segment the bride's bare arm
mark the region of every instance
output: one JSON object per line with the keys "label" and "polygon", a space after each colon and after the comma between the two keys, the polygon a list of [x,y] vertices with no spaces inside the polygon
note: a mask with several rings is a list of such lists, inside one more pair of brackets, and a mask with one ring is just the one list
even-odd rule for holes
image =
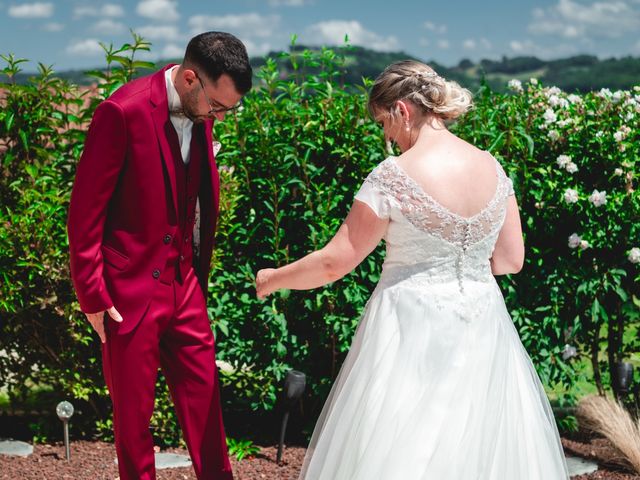
{"label": "bride's bare arm", "polygon": [[365,259],[375,248],[383,237],[387,227],[388,219],[381,219],[364,203],[356,200],[344,222],[336,234],[326,246],[292,263],[277,269],[264,269],[259,271],[256,276],[256,287],[258,297],[262,298],[279,289],[292,289],[303,290],[316,288],[339,279],[351,271]]}
{"label": "bride's bare arm", "polygon": [[524,261],[524,245],[518,206],[515,196],[511,195],[508,199],[507,204],[507,211],[505,221],[498,238],[491,259],[491,267],[493,275],[501,275],[513,273],[518,273],[522,268]]}

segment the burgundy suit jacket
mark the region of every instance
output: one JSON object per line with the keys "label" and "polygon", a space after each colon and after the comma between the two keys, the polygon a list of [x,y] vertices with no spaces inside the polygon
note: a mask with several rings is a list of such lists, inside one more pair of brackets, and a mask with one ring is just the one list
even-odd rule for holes
{"label": "burgundy suit jacket", "polygon": [[[83,312],[94,313],[105,310],[113,305],[123,317],[123,322],[118,328],[118,333],[127,333],[136,326],[145,313],[158,281],[157,277],[165,268],[173,237],[178,228],[175,166],[167,134],[173,127],[169,118],[165,76],[168,66],[154,74],[127,83],[97,107],[90,125],[83,153],[77,168],[68,217],[68,228],[72,280]],[[193,135],[203,135],[207,154],[203,161],[203,180],[199,191],[200,207],[200,256],[194,259],[194,267],[201,287],[206,295],[219,201],[219,177],[212,148],[212,120],[205,122],[203,130],[194,125]]]}

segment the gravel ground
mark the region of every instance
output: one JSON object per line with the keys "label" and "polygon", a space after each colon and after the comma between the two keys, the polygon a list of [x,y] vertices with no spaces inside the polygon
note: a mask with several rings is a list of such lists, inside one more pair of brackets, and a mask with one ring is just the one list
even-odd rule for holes
{"label": "gravel ground", "polygon": [[[119,476],[114,462],[115,450],[112,444],[101,442],[78,441],[72,443],[71,461],[67,462],[64,457],[64,448],[62,444],[47,444],[35,446],[33,455],[27,458],[0,456],[0,480],[116,480]],[[236,480],[296,480],[305,452],[304,447],[287,447],[284,452],[282,465],[276,465],[276,446],[263,446],[259,454],[239,462],[231,459]],[[572,477],[572,480],[640,480],[640,476],[627,473],[615,466],[615,453],[605,439],[577,438],[568,439],[564,438],[563,445],[568,453],[597,461],[602,469],[592,474]],[[191,468],[177,468],[157,471],[157,480],[197,480]],[[170,449],[165,452],[186,454],[184,450]]]}

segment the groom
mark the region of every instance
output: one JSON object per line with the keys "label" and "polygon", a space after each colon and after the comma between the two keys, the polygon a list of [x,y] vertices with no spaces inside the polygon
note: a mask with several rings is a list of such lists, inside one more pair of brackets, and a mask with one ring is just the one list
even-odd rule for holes
{"label": "groom", "polygon": [[[212,127],[215,119],[222,120],[251,88],[252,72],[245,47],[235,36],[219,32],[206,32],[190,40],[182,63],[124,85],[96,109],[77,170],[70,206],[68,224],[72,278],[81,308],[102,341],[103,371],[113,404],[115,442],[121,480],[155,479],[153,442],[149,430],[157,371],[160,366],[166,378],[198,479],[232,480],[221,413],[214,343],[205,303],[219,199],[219,178],[212,147]],[[193,236],[197,201],[200,207],[200,235]]]}

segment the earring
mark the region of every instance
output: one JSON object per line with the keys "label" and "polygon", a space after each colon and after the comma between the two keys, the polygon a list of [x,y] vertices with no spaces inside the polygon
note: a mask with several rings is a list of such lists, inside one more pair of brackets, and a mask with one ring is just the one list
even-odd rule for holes
{"label": "earring", "polygon": [[405,131],[408,132],[410,131],[410,127],[408,123],[409,122],[405,122]]}

